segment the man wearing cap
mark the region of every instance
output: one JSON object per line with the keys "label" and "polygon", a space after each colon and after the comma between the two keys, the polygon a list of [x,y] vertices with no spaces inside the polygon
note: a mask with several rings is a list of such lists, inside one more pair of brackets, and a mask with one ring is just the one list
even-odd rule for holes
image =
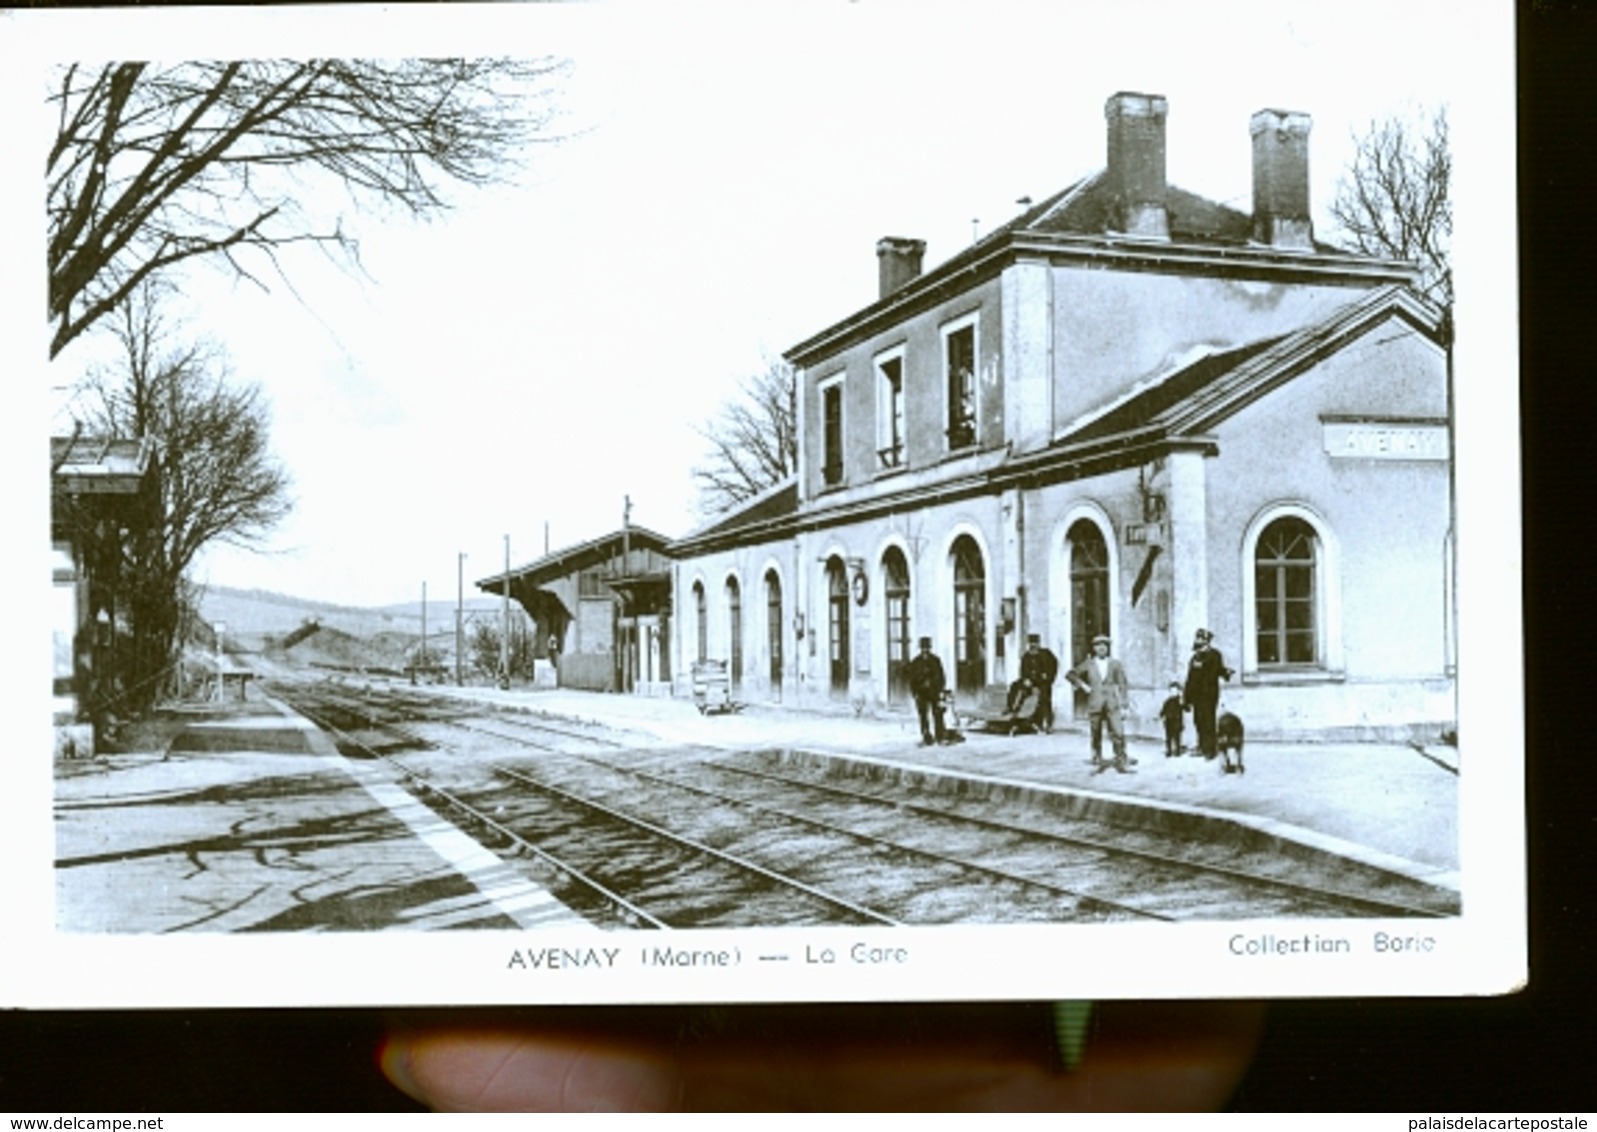
{"label": "man wearing cap", "polygon": [[1198,747],[1203,756],[1211,759],[1217,756],[1216,715],[1219,698],[1219,685],[1221,680],[1230,681],[1234,671],[1227,667],[1220,652],[1212,647],[1213,633],[1201,627],[1196,633],[1184,689],[1184,701],[1193,711]]}
{"label": "man wearing cap", "polygon": [[1010,685],[1005,711],[1012,715],[1021,704],[1027,691],[1034,691],[1037,698],[1030,722],[1036,731],[1045,732],[1051,729],[1054,717],[1052,702],[1052,688],[1058,673],[1058,659],[1052,651],[1041,645],[1040,634],[1032,633],[1027,636],[1028,646],[1020,661],[1019,678]]}
{"label": "man wearing cap", "polygon": [[916,706],[923,745],[946,742],[947,738],[942,711],[942,697],[946,687],[946,678],[942,662],[932,651],[931,637],[920,637],[919,642],[919,653],[907,664],[906,675]]}
{"label": "man wearing cap", "polygon": [[1110,656],[1110,637],[1100,634],[1093,639],[1092,648],[1093,653],[1068,673],[1066,679],[1074,686],[1087,694],[1087,710],[1090,727],[1093,766],[1100,771],[1108,768],[1101,754],[1103,728],[1108,727],[1114,752],[1114,768],[1121,773],[1131,773],[1128,766],[1137,760],[1128,758],[1125,745],[1123,718],[1129,708],[1129,684],[1121,661]]}

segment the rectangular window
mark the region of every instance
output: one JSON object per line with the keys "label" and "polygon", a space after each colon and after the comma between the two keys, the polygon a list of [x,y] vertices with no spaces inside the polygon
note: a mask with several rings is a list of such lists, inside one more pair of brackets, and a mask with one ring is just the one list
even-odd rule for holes
{"label": "rectangular window", "polygon": [[578,577],[579,597],[586,598],[600,598],[608,596],[611,592],[606,580],[606,572],[604,568],[594,567],[582,571]]}
{"label": "rectangular window", "polygon": [[880,468],[890,469],[902,466],[905,458],[904,375],[903,349],[879,357],[876,362],[877,382],[877,448]]}
{"label": "rectangular window", "polygon": [[947,328],[943,331],[947,406],[947,434],[949,450],[955,450],[975,445],[977,438],[977,354],[976,323],[973,317]]}
{"label": "rectangular window", "polygon": [[839,379],[821,388],[823,431],[823,456],[822,467],[824,482],[829,486],[841,483],[843,479],[843,467],[842,383]]}

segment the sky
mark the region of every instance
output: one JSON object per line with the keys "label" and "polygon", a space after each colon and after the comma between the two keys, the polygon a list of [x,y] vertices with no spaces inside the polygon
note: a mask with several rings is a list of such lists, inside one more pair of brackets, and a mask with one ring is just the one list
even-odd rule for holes
{"label": "sky", "polygon": [[[292,475],[296,509],[256,553],[220,548],[197,564],[197,580],[361,606],[454,596],[461,553],[466,586],[513,564],[618,528],[628,496],[633,522],[675,537],[695,525],[692,470],[707,448],[697,431],[747,377],[798,342],[876,298],[876,240],[888,234],[926,239],[929,268],[1019,212],[1018,198],[1041,198],[1103,165],[1105,98],[1121,89],[1163,94],[1169,101],[1167,170],[1171,183],[1247,210],[1251,206],[1249,116],[1266,106],[1311,114],[1311,195],[1319,236],[1331,236],[1325,210],[1358,131],[1377,118],[1449,104],[1461,179],[1475,138],[1500,142],[1512,117],[1511,42],[1492,41],[1442,3],[885,3],[580,4],[9,14],[28,46],[2,94],[30,106],[53,59],[513,53],[568,58],[555,128],[563,140],[527,150],[513,183],[482,190],[450,186],[453,211],[428,223],[353,203],[341,186],[306,181],[306,209],[341,216],[360,241],[364,274],[347,271],[315,251],[292,252],[267,292],[207,265],[193,265],[181,278],[191,324],[225,347],[237,380],[259,383],[271,404],[274,449]],[[41,390],[71,387],[104,346],[86,341],[43,363],[44,325],[12,316],[3,329]],[[42,310],[41,273],[8,279],[22,310]],[[58,431],[60,396],[44,396],[39,410]],[[40,247],[42,222],[17,237]]]}

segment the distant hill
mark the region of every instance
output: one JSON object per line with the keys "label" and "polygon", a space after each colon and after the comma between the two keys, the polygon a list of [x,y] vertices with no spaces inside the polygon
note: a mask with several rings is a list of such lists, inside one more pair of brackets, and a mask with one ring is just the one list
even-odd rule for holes
{"label": "distant hill", "polygon": [[[208,624],[225,623],[228,634],[288,633],[311,618],[359,637],[389,632],[420,634],[421,626],[421,602],[362,608],[336,604],[257,589],[241,589],[211,585],[204,590],[199,601],[199,613]],[[453,625],[455,601],[428,601],[427,618],[429,633]],[[462,606],[469,615],[499,611],[501,599],[477,597],[466,600]],[[512,613],[519,612],[519,606],[512,603]]]}
{"label": "distant hill", "polygon": [[[421,602],[369,608],[352,607],[261,590],[210,586],[199,596],[199,614],[209,626],[225,625],[224,637],[231,651],[254,652],[278,651],[297,664],[402,667],[417,646],[422,629]],[[453,657],[455,603],[428,601],[426,624],[429,652],[436,657]],[[477,597],[462,603],[469,622],[499,614],[500,599]],[[511,604],[512,616],[523,616],[518,604]],[[314,624],[318,631],[306,632]]]}
{"label": "distant hill", "polygon": [[375,639],[363,639],[331,627],[321,629],[295,644],[283,654],[280,660],[294,666],[310,666],[340,669],[359,668],[402,670],[410,654],[405,642],[414,647],[415,639],[388,635]]}
{"label": "distant hill", "polygon": [[[462,603],[462,609],[465,614],[499,613],[501,607],[501,597],[476,595],[466,597]],[[411,617],[420,620],[421,602],[416,601],[376,607],[374,611],[389,615]],[[429,624],[441,617],[453,618],[456,607],[454,600],[437,601],[430,599],[427,603],[427,613]],[[513,613],[521,608],[512,600],[510,607]]]}

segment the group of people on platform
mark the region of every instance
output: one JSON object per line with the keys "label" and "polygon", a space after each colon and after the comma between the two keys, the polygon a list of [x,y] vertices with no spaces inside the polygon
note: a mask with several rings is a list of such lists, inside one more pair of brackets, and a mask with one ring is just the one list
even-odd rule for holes
{"label": "group of people on platform", "polygon": [[[1126,753],[1124,721],[1130,710],[1129,682],[1122,662],[1111,655],[1111,638],[1101,634],[1093,637],[1091,654],[1064,674],[1066,682],[1085,694],[1093,767],[1127,774],[1137,761]],[[1160,712],[1165,732],[1167,758],[1184,754],[1182,739],[1185,712],[1193,713],[1199,753],[1210,759],[1218,754],[1216,724],[1220,681],[1229,681],[1234,674],[1213,644],[1213,633],[1200,628],[1195,635],[1185,681],[1173,681]],[[1059,674],[1059,660],[1036,633],[1030,634],[1017,679],[1009,687],[1005,713],[1012,717],[1025,708],[1028,722],[1037,733],[1049,733],[1054,723],[1053,688]],[[945,671],[929,637],[921,637],[918,655],[909,662],[906,675],[915,701],[923,745],[959,741],[959,735],[944,722],[943,707],[948,691]],[[1114,760],[1110,762],[1103,757],[1103,735],[1108,731]]]}

